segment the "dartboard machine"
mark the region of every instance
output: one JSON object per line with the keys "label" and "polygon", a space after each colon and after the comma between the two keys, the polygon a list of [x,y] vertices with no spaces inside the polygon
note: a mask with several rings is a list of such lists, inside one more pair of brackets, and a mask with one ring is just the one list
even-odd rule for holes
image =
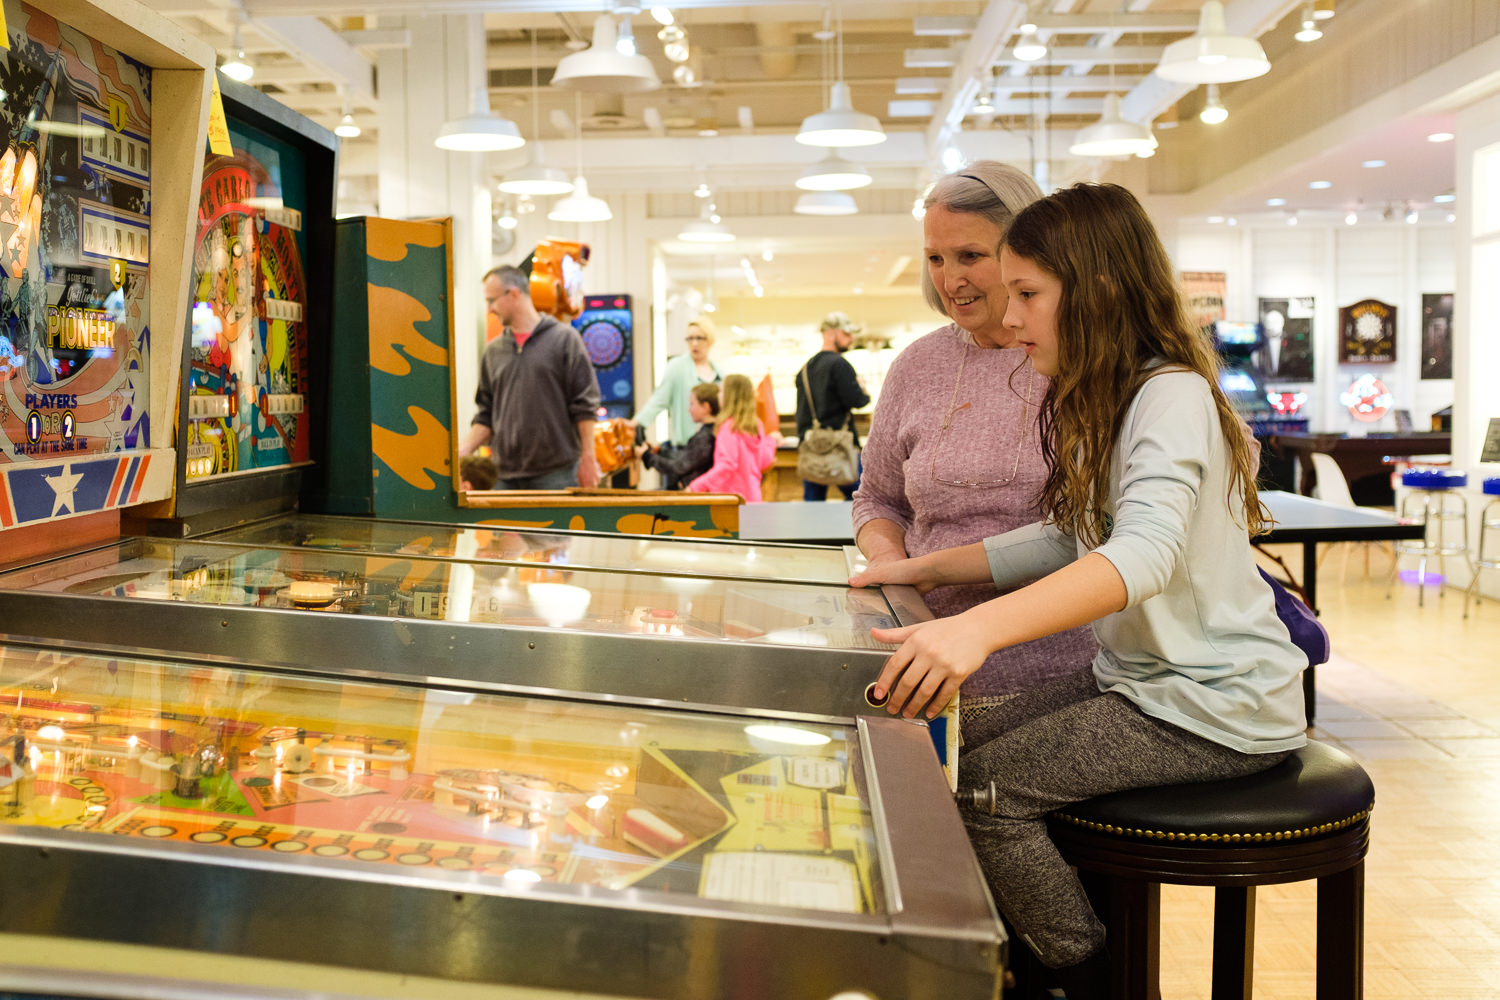
{"label": "dartboard machine", "polygon": [[604,416],[628,418],[634,413],[633,368],[633,320],[631,296],[627,294],[585,295],[584,311],[572,321],[582,337],[598,379]]}

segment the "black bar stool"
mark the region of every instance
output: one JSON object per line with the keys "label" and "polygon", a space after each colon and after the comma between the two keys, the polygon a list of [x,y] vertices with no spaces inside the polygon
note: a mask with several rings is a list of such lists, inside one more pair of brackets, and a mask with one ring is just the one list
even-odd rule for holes
{"label": "black bar stool", "polygon": [[1317,1000],[1358,1000],[1362,995],[1363,937],[1363,870],[1375,789],[1365,771],[1344,752],[1312,741],[1260,775],[1240,779],[1140,789],[1106,795],[1071,805],[1049,816],[1049,833],[1069,863],[1077,867],[1098,913],[1107,926],[1114,971],[1113,996],[1120,1000],[1158,1000],[1160,884],[1215,886],[1212,1000],[1250,1000],[1253,969],[1255,886],[1317,879]]}

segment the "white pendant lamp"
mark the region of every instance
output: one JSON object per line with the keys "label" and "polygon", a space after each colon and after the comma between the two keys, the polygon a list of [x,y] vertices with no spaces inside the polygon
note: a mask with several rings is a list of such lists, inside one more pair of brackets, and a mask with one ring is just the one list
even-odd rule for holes
{"label": "white pendant lamp", "polygon": [[1270,71],[1270,64],[1260,44],[1254,39],[1226,34],[1223,4],[1217,0],[1206,0],[1201,10],[1198,33],[1167,46],[1155,71],[1158,76],[1170,81],[1197,84],[1234,82],[1258,77]]}
{"label": "white pendant lamp", "polygon": [[575,111],[574,115],[576,134],[577,172],[570,194],[558,200],[548,214],[548,219],[554,221],[583,223],[602,222],[612,219],[612,212],[606,201],[590,195],[583,170],[581,94],[575,91]]}
{"label": "white pendant lamp", "polygon": [[804,119],[795,138],[797,142],[807,145],[830,147],[861,146],[882,143],[887,138],[877,117],[856,111],[853,107],[850,88],[843,78],[842,49],[842,21],[840,12],[837,37],[837,78],[830,89],[830,98],[827,110],[811,115]]}
{"label": "white pendant lamp", "polygon": [[687,223],[677,237],[680,241],[696,243],[711,243],[716,244],[733,242],[737,237],[721,222],[714,222],[708,219],[699,219]]}
{"label": "white pendant lamp", "polygon": [[1036,25],[1028,22],[1020,26],[1020,37],[1013,49],[1013,54],[1016,59],[1029,62],[1038,60],[1046,56],[1048,50],[1046,45],[1039,39]]}
{"label": "white pendant lamp", "polygon": [[334,133],[341,138],[356,138],[362,134],[362,130],[352,115],[352,108],[346,99],[344,106],[344,112],[339,122],[334,129]]}
{"label": "white pendant lamp", "polygon": [[864,166],[842,158],[835,150],[831,149],[822,159],[804,169],[801,175],[794,184],[797,188],[810,191],[840,191],[861,188],[870,185],[873,179]]}
{"label": "white pendant lamp", "polygon": [[796,138],[797,142],[807,145],[837,147],[875,145],[887,139],[877,117],[856,111],[853,107],[848,84],[840,80],[831,86],[829,106],[826,110],[807,117],[802,123]]}
{"label": "white pendant lamp", "polygon": [[513,150],[526,144],[513,121],[491,112],[487,87],[482,85],[475,88],[470,113],[463,117],[444,122],[434,143],[437,147],[452,151],[481,152]]}
{"label": "white pendant lamp", "polygon": [[599,198],[590,195],[586,180],[581,173],[573,180],[572,193],[560,199],[548,214],[548,219],[553,221],[583,223],[609,221],[612,217],[612,212],[607,202]]}
{"label": "white pendant lamp", "polygon": [[623,54],[617,46],[618,36],[615,20],[608,14],[600,14],[595,21],[592,43],[588,49],[565,56],[560,62],[551,81],[552,85],[569,89],[619,93],[648,91],[659,88],[661,83],[649,59],[645,56]]}
{"label": "white pendant lamp", "polygon": [[532,60],[532,91],[533,137],[532,155],[527,164],[506,174],[499,183],[499,190],[507,193],[540,196],[567,194],[573,191],[573,185],[564,171],[546,165],[540,139],[539,116],[539,90],[536,33],[533,29],[531,38]]}
{"label": "white pendant lamp", "polygon": [[1209,84],[1207,88],[1206,101],[1199,114],[1200,120],[1206,124],[1215,125],[1220,124],[1228,119],[1228,111],[1222,102],[1217,84]]}
{"label": "white pendant lamp", "polygon": [[852,196],[845,192],[829,191],[815,191],[806,193],[800,196],[793,209],[796,214],[824,216],[850,215],[857,213],[857,206]]}
{"label": "white pendant lamp", "polygon": [[218,68],[228,77],[239,82],[246,82],[253,78],[255,72],[253,66],[249,64],[243,47],[241,26],[237,23],[233,31],[231,56]]}
{"label": "white pendant lamp", "polygon": [[1156,148],[1157,142],[1150,129],[1145,126],[1123,120],[1120,114],[1120,100],[1118,94],[1110,94],[1105,98],[1104,111],[1100,121],[1081,130],[1068,151],[1073,155],[1083,157],[1138,156],[1143,150]]}
{"label": "white pendant lamp", "polygon": [[525,165],[506,174],[498,186],[500,190],[509,193],[539,196],[550,196],[571,193],[575,187],[563,170],[546,165],[539,142],[530,161]]}

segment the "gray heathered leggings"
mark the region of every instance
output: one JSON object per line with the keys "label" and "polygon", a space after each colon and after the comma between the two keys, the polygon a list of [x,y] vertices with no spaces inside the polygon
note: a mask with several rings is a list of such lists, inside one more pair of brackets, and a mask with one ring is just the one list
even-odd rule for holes
{"label": "gray heathered leggings", "polygon": [[964,817],[976,854],[1001,912],[1047,967],[1063,967],[1082,961],[1104,945],[1105,933],[1078,880],[1046,834],[1045,815],[1064,805],[1110,792],[1133,788],[1224,779],[1257,773],[1283,760],[1286,752],[1247,755],[1143,714],[1124,696],[1100,693],[1090,668],[1021,693],[978,717],[963,735],[965,748],[959,762],[959,785],[967,788],[996,783],[997,807],[994,817],[966,810]]}

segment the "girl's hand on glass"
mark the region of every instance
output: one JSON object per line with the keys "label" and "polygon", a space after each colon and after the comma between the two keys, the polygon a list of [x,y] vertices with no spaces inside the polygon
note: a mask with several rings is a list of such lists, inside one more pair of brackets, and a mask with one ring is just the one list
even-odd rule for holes
{"label": "girl's hand on glass", "polygon": [[872,638],[880,642],[901,644],[887,661],[871,693],[877,702],[884,698],[887,713],[912,718],[925,709],[927,719],[936,718],[958,692],[963,681],[980,667],[990,652],[979,629],[964,614],[899,628],[871,630]]}

